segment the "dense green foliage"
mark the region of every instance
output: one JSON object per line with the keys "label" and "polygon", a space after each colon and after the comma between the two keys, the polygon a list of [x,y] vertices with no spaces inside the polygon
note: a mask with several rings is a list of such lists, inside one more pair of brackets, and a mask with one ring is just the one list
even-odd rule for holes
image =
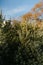
{"label": "dense green foliage", "polygon": [[[11,24],[10,22],[6,22],[5,25],[0,27],[0,65],[43,65],[43,28],[41,29],[36,26],[33,26],[31,23],[27,22],[18,23],[20,22],[17,23],[17,22],[12,25]],[[2,22],[1,26],[3,24]]]}

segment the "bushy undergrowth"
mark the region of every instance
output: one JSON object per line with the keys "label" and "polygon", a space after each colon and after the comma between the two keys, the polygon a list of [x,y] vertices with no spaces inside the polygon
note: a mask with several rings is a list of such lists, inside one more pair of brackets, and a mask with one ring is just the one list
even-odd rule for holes
{"label": "bushy undergrowth", "polygon": [[43,28],[40,27],[40,29],[36,24],[36,26],[28,22],[23,22],[19,23],[19,21],[17,24],[17,22],[12,25],[11,26],[10,22],[6,22],[4,26],[2,27],[1,25],[0,30],[0,65],[43,65]]}

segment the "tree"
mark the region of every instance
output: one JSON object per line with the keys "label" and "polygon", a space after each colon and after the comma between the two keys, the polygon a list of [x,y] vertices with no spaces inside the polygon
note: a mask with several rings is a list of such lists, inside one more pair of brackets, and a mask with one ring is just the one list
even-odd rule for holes
{"label": "tree", "polygon": [[[33,17],[35,13],[36,16],[33,18],[39,18],[39,17],[43,15],[43,2],[40,2],[33,7],[35,8],[32,8],[33,14],[34,12]],[[41,17],[41,18],[42,18],[43,17]]]}
{"label": "tree", "polygon": [[2,9],[0,12],[0,27],[4,24],[2,24],[4,20],[2,13]]}
{"label": "tree", "polygon": [[36,19],[35,20],[42,18],[40,19],[43,19],[43,1],[40,2],[34,6],[31,10],[31,11],[24,15],[22,17],[23,20],[21,21],[28,21],[32,19]]}

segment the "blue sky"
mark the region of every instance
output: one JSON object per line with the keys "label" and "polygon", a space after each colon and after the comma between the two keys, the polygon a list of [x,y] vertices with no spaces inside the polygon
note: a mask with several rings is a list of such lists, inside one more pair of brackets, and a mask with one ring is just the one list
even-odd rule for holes
{"label": "blue sky", "polygon": [[6,20],[7,19],[11,18],[9,17],[14,18],[20,16],[21,16],[26,13],[30,11],[33,7],[35,4],[39,2],[39,0],[0,0],[0,7],[2,10],[4,16],[6,16]]}

